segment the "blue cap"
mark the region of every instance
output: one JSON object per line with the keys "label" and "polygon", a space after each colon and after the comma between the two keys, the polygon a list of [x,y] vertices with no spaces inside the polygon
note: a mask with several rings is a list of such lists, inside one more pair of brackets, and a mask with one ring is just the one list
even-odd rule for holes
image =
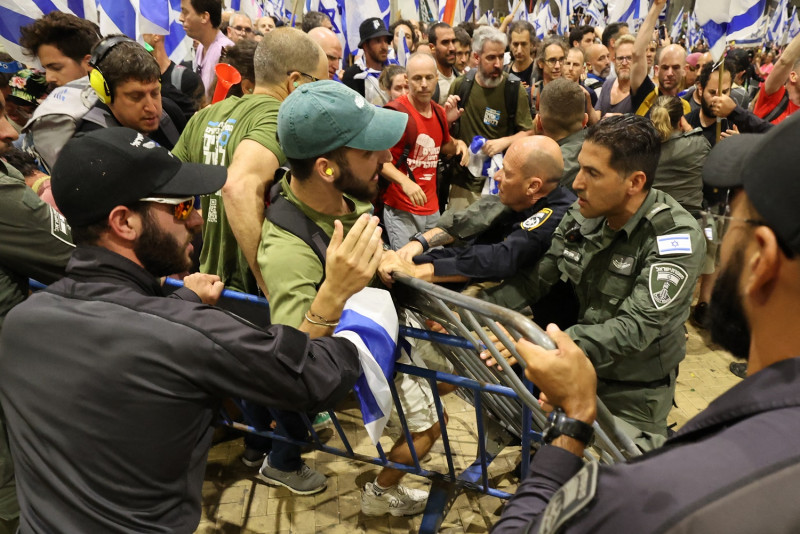
{"label": "blue cap", "polygon": [[308,159],[323,155],[341,147],[346,147],[370,151],[387,150],[396,144],[403,135],[408,118],[408,114],[373,106],[356,92],[340,83],[324,80],[302,85],[291,93],[281,105],[278,116],[278,139],[286,156],[293,159]]}

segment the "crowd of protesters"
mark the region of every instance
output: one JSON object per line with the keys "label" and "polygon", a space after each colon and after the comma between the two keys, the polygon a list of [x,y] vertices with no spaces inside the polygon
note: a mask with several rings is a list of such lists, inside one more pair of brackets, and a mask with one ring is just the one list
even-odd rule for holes
{"label": "crowd of protesters", "polygon": [[[169,59],[162,35],[101,35],[97,24],[55,10],[19,30],[26,58],[0,55],[0,397],[0,533],[71,531],[193,531],[200,517],[200,486],[217,408],[224,399],[235,398],[248,425],[299,441],[331,422],[329,414],[359,376],[354,344],[333,335],[347,300],[367,286],[392,288],[394,272],[446,285],[512,309],[528,309],[560,348],[548,352],[520,340],[517,351],[553,415],[544,445],[496,529],[505,532],[538,525],[570,532],[666,531],[678,527],[756,531],[758,520],[732,512],[753,496],[773,498],[779,525],[800,525],[796,510],[777,496],[795,494],[798,462],[788,449],[800,434],[795,327],[800,231],[792,202],[800,201],[797,177],[800,93],[800,35],[784,47],[732,48],[717,62],[705,48],[689,50],[658,31],[665,0],[655,0],[636,34],[623,22],[601,28],[575,23],[568,35],[539,38],[525,20],[458,24],[367,18],[358,29],[358,50],[348,58],[327,14],[306,12],[300,29],[273,15],[254,20],[216,0],[182,0],[180,20],[195,46],[181,63]],[[745,381],[676,434],[666,425],[686,344],[687,319],[745,362],[730,366]],[[305,463],[297,444],[247,434],[242,460],[263,481],[305,496],[327,490],[327,477]],[[600,470],[580,462],[596,416],[595,393],[642,450],[661,448],[656,458]],[[442,433],[429,383],[398,373],[395,381],[416,453],[425,455]],[[423,512],[429,494],[400,484],[404,472],[384,467],[361,491],[365,515],[413,515]],[[216,306],[223,288],[269,299],[269,310]],[[753,452],[731,458],[732,470],[715,464],[726,442]],[[413,457],[403,435],[386,457],[410,465]],[[650,515],[644,511],[661,490],[681,495]],[[184,278],[185,287],[166,297],[159,276]],[[53,286],[29,298],[29,278]],[[737,486],[739,497],[722,496],[720,488]],[[633,513],[621,503],[642,501]]]}

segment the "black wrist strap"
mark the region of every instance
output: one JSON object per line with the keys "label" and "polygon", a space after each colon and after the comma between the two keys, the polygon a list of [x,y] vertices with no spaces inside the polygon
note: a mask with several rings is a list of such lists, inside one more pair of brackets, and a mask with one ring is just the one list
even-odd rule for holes
{"label": "black wrist strap", "polygon": [[423,252],[427,252],[429,250],[430,246],[427,240],[421,232],[419,232],[412,237],[412,240],[418,241],[422,246],[423,248]]}
{"label": "black wrist strap", "polygon": [[556,408],[548,417],[548,423],[543,434],[543,442],[549,444],[556,438],[563,435],[580,441],[588,445],[592,440],[594,433],[593,426],[583,421],[567,417],[564,411],[560,408]]}

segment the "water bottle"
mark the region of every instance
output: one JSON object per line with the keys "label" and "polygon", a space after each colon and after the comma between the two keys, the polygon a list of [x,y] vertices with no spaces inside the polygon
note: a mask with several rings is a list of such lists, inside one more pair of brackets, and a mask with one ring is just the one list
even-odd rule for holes
{"label": "water bottle", "polygon": [[486,141],[485,137],[479,136],[475,136],[469,146],[469,161],[467,167],[470,172],[473,176],[478,177],[483,175],[483,169],[486,158],[486,155],[481,150]]}

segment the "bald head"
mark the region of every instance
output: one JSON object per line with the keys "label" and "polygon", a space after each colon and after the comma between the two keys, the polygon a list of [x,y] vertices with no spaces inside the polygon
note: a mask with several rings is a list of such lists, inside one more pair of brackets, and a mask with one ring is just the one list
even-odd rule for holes
{"label": "bald head", "polygon": [[657,58],[657,75],[661,94],[672,96],[676,95],[681,85],[685,68],[686,56],[686,51],[682,46],[675,44],[671,44],[661,49]]}
{"label": "bald head", "polygon": [[552,192],[558,185],[563,172],[563,159],[560,148],[557,143],[548,137],[538,135],[518,139],[509,146],[503,161],[503,169],[496,174],[495,178],[498,182],[499,196],[502,203],[518,213],[532,206],[540,199]]}
{"label": "bald head", "polygon": [[601,44],[597,43],[589,46],[586,50],[586,63],[591,72],[602,78],[606,78],[610,73],[610,66],[611,62],[608,48]]}
{"label": "bald head", "polygon": [[319,26],[311,29],[307,35],[320,45],[326,56],[328,67],[329,79],[334,79],[334,76],[339,69],[341,60],[343,56],[342,45],[335,33],[331,30],[323,26]]}

